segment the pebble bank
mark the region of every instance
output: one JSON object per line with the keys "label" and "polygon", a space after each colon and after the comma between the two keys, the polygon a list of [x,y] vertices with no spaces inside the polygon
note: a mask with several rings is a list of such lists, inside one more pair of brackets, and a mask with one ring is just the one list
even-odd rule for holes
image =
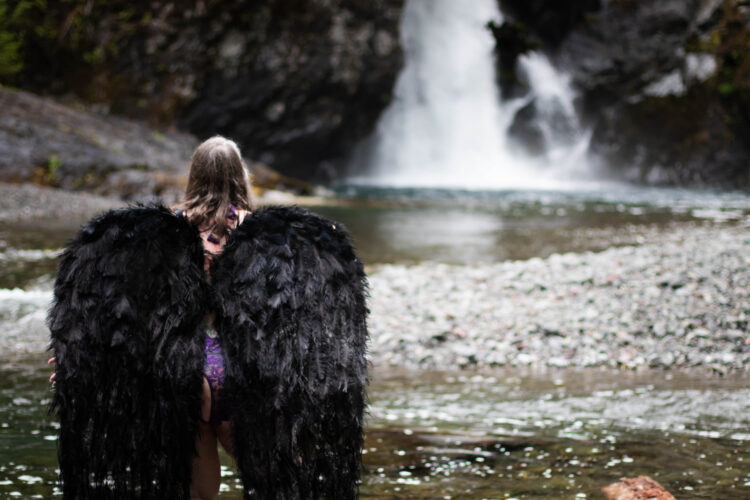
{"label": "pebble bank", "polygon": [[643,245],[607,249],[599,253],[559,254],[547,258],[468,266],[456,266],[428,263],[411,266],[379,265],[371,271],[370,353],[373,364],[425,369],[475,368],[502,366],[649,368],[680,368],[705,367],[720,373],[750,368],[750,335],[747,328],[750,315],[750,227],[682,227],[653,237]]}

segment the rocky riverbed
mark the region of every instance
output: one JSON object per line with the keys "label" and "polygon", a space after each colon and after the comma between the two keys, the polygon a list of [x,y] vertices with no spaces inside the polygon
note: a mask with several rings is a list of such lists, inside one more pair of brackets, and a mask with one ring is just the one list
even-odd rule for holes
{"label": "rocky riverbed", "polygon": [[[520,366],[524,367],[703,368],[722,373],[750,369],[750,335],[747,330],[750,313],[750,220],[742,219],[730,223],[719,220],[701,225],[685,222],[627,236],[627,226],[620,228],[623,238],[609,237],[610,245],[621,245],[599,252],[555,254],[550,257],[459,266],[425,262],[415,265],[376,265],[368,268],[371,285],[370,309],[371,358],[374,365],[426,369],[478,368]],[[38,221],[50,220],[70,234],[85,219],[107,209],[124,205],[121,200],[28,185],[0,185],[0,222],[40,228]],[[30,328],[22,327],[18,333],[30,343],[38,337],[41,346],[49,334],[43,322],[47,302],[34,295]],[[47,254],[55,249],[40,251],[40,286],[34,292],[45,293],[51,268]],[[293,197],[281,198],[258,198],[259,204],[301,202]],[[26,291],[11,292],[15,301],[26,302]],[[18,313],[9,318],[15,330]]]}
{"label": "rocky riverbed", "polygon": [[566,254],[486,265],[459,266],[425,263],[413,266],[383,265],[371,269],[371,357],[374,364],[434,369],[504,366],[645,368],[704,367],[721,373],[750,369],[750,335],[747,328],[750,315],[750,230],[746,227],[696,227],[683,227],[655,235],[642,245],[608,249],[599,253]]}

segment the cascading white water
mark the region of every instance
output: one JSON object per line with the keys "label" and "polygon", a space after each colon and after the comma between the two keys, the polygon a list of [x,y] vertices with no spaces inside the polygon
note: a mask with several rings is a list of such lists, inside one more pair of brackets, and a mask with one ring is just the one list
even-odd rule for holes
{"label": "cascading white water", "polygon": [[[527,77],[531,91],[527,97],[504,102],[500,99],[494,67],[494,40],[486,25],[488,21],[502,21],[496,0],[407,0],[401,24],[401,34],[405,55],[405,66],[396,83],[394,100],[384,113],[372,137],[358,148],[352,160],[352,183],[392,186],[446,187],[491,189],[514,188],[557,188],[561,177],[570,178],[572,168],[581,167],[588,140],[579,130],[573,107],[573,93],[564,77],[558,74],[544,56],[534,54],[520,59],[521,70]],[[574,134],[568,134],[561,142],[554,128],[544,123],[538,124],[547,145],[545,155],[533,157],[513,145],[507,134],[517,111],[533,99],[540,120],[564,118],[573,124]]]}

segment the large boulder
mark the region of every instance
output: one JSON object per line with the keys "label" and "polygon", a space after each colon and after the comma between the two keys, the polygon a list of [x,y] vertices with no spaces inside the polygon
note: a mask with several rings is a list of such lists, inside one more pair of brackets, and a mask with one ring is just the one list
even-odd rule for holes
{"label": "large boulder", "polygon": [[184,188],[190,157],[198,141],[190,135],[172,131],[155,129],[138,122],[73,107],[25,92],[10,90],[0,87],[0,163],[0,182],[29,182],[74,190],[87,190],[128,199],[144,200],[154,197],[174,200]]}
{"label": "large boulder", "polygon": [[182,3],[164,0],[33,3],[0,22],[0,32],[10,27],[23,45],[23,66],[11,75],[0,73],[0,81],[38,92],[57,94],[71,91],[89,103],[99,103],[106,111],[162,124],[176,124],[202,138],[219,132],[238,141],[248,156],[290,174],[307,178],[336,174],[336,161],[346,156],[356,142],[371,131],[379,115],[391,98],[393,85],[402,64],[398,27],[404,0],[282,0],[225,2],[220,0],[198,0]]}

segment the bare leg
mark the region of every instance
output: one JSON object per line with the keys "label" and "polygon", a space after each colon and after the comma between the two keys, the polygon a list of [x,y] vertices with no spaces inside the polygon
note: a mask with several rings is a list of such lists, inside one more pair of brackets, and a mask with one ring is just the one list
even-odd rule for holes
{"label": "bare leg", "polygon": [[234,454],[232,433],[231,426],[229,421],[226,421],[214,427],[216,435],[219,441],[226,452],[232,459],[236,461],[236,458]]}
{"label": "bare leg", "polygon": [[[193,461],[192,481],[190,489],[191,500],[214,500],[218,495],[220,484],[220,465],[216,432],[211,424],[200,422],[199,432],[196,438],[196,446],[197,456]],[[202,418],[207,421],[210,417],[211,399],[210,387],[208,381],[204,378],[202,394]]]}

